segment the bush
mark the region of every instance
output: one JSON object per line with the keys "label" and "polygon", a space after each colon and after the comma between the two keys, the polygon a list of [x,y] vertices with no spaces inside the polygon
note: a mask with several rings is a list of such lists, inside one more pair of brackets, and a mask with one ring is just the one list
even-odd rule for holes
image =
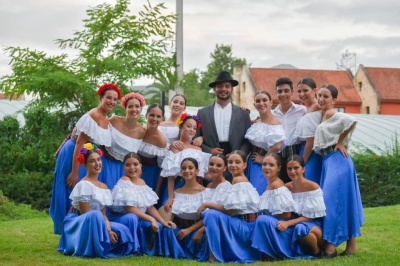
{"label": "bush", "polygon": [[2,188],[4,195],[18,203],[30,204],[33,208],[40,210],[48,210],[50,202],[51,194],[52,190],[53,174],[46,174],[38,172],[29,172],[26,171],[12,174],[8,174],[0,173],[0,187]]}
{"label": "bush", "polygon": [[361,153],[352,154],[352,158],[356,167],[361,194],[364,207],[375,207],[400,204],[400,154],[400,147],[396,137],[392,146],[388,146],[385,150],[381,150],[382,155],[378,155],[367,149],[363,149]]}
{"label": "bush", "polygon": [[21,204],[17,205],[2,194],[4,193],[0,189],[0,221],[3,221],[19,219],[27,219],[39,217],[44,217],[45,213],[34,210],[29,205],[23,204]]}

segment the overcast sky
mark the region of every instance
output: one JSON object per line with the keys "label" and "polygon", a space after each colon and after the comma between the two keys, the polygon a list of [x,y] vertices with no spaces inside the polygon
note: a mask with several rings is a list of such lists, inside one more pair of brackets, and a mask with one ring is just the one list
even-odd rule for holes
{"label": "overcast sky", "polygon": [[[184,0],[183,11],[184,27],[184,70],[188,71],[195,68],[205,70],[216,44],[232,45],[234,56],[244,58],[254,67],[270,67],[281,64],[289,64],[302,69],[336,69],[336,62],[340,62],[341,54],[347,50],[356,54],[356,63],[371,67],[389,67],[400,68],[400,1],[396,0],[301,0]],[[9,46],[27,47],[53,54],[58,54],[62,52],[55,43],[54,39],[71,37],[75,30],[80,30],[88,8],[104,2],[116,3],[112,0],[0,0],[0,44],[2,48]],[[8,64],[10,59],[2,52],[0,56],[0,76],[11,73]],[[165,2],[169,9],[168,13],[175,13],[175,0],[155,1],[150,0],[151,3]],[[146,1],[132,1],[130,9],[134,14]]]}

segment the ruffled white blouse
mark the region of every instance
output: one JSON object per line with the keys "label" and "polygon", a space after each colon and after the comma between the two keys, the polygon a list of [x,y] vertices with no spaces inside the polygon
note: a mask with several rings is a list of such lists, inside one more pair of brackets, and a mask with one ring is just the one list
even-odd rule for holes
{"label": "ruffled white blouse", "polygon": [[270,190],[266,190],[260,197],[260,210],[268,214],[273,215],[281,214],[287,212],[297,212],[296,203],[293,199],[292,194],[287,187],[283,186],[276,189]]}
{"label": "ruffled white blouse", "polygon": [[[341,134],[352,126],[356,122],[355,118],[349,115],[340,112],[336,112],[333,116],[319,124],[316,131],[315,136],[313,150],[321,155],[323,149],[324,149],[337,144]],[[350,132],[343,141],[344,145],[348,147],[350,140],[352,131]]]}
{"label": "ruffled white blouse", "polygon": [[252,145],[262,148],[267,152],[271,147],[277,143],[282,142],[281,150],[285,148],[285,141],[286,139],[285,132],[282,125],[273,125],[261,122],[257,122],[252,125],[247,131],[244,137],[249,140]]}
{"label": "ruffled white blouse", "polygon": [[142,156],[148,158],[152,158],[157,157],[157,161],[159,166],[160,166],[164,158],[167,154],[169,152],[168,148],[168,144],[166,147],[162,148],[157,146],[143,141],[141,144],[137,153]]}
{"label": "ruffled white blouse", "polygon": [[226,192],[221,200],[225,209],[228,210],[233,209],[237,210],[237,214],[242,214],[255,213],[259,212],[259,205],[260,201],[259,195],[256,189],[252,186],[250,182],[241,182],[233,185]]}
{"label": "ruffled white blouse", "polygon": [[[82,132],[89,136],[91,142],[95,143],[97,145],[103,145],[107,147],[111,146],[112,139],[111,134],[109,127],[105,129],[99,126],[96,122],[89,114],[90,113],[86,113],[79,119],[76,125],[77,132],[75,133],[78,135]],[[110,122],[109,125],[110,127]]]}
{"label": "ruffled white blouse", "polygon": [[106,147],[106,149],[110,155],[114,157],[116,160],[123,161],[124,156],[128,153],[131,152],[137,152],[139,149],[142,143],[142,139],[138,139],[130,137],[124,134],[119,131],[110,123],[109,126],[112,138],[112,140],[111,147]]}
{"label": "ruffled white blouse", "polygon": [[161,165],[162,170],[160,175],[163,177],[176,176],[180,176],[181,163],[184,159],[189,157],[195,159],[198,164],[199,173],[196,175],[204,178],[204,174],[208,172],[208,164],[211,154],[203,152],[200,150],[189,148],[176,153],[171,152],[173,151],[169,151],[167,155],[164,159]]}
{"label": "ruffled white blouse", "polygon": [[69,197],[72,201],[72,206],[79,210],[79,202],[89,202],[90,206],[90,210],[97,210],[101,211],[105,206],[110,206],[112,203],[112,197],[110,189],[104,189],[96,186],[91,182],[83,180],[76,184]]}
{"label": "ruffled white blouse", "polygon": [[321,121],[322,117],[322,112],[323,111],[319,110],[318,111],[307,113],[299,120],[296,126],[296,129],[294,134],[297,139],[301,141],[306,141],[308,137],[309,138],[314,137],[315,135],[316,130]]}
{"label": "ruffled white blouse", "polygon": [[125,213],[123,206],[132,206],[137,208],[141,211],[145,213],[148,207],[150,207],[157,203],[158,199],[157,195],[151,188],[146,185],[139,186],[133,183],[129,180],[120,179],[115,186],[112,191],[112,196],[113,200],[112,209],[114,212]]}
{"label": "ruffled white blouse", "polygon": [[204,191],[204,202],[210,202],[219,205],[223,205],[224,195],[225,192],[231,188],[232,184],[228,181],[225,181],[221,183],[215,188],[206,188]]}
{"label": "ruffled white blouse", "polygon": [[174,193],[174,199],[172,207],[172,213],[176,215],[180,218],[183,219],[192,220],[196,220],[200,218],[197,214],[197,211],[204,201],[204,192],[205,191],[193,194]]}
{"label": "ruffled white blouse", "polygon": [[178,140],[179,132],[179,127],[175,126],[171,127],[162,126],[158,126],[158,128],[161,132],[165,138],[168,144],[168,146],[174,141]]}
{"label": "ruffled white blouse", "polygon": [[311,191],[304,192],[292,193],[293,198],[297,205],[297,209],[296,213],[303,216],[307,218],[318,218],[322,217],[326,215],[326,209],[323,197],[323,192],[320,187],[318,189]]}

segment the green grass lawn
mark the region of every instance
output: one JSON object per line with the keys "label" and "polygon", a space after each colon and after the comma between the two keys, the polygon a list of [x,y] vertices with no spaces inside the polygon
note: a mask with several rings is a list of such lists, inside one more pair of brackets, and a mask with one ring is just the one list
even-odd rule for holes
{"label": "green grass lawn", "polygon": [[[0,265],[91,265],[110,265],[114,264],[121,265],[199,265],[206,264],[187,260],[177,260],[157,257],[137,256],[128,257],[117,259],[86,259],[64,256],[57,251],[59,236],[52,233],[53,227],[51,218],[45,214],[38,214],[35,218],[15,220],[0,221]],[[394,206],[375,208],[365,208],[366,221],[362,229],[362,236],[358,238],[358,253],[354,256],[344,257],[340,257],[330,260],[297,260],[273,262],[272,265],[400,265],[400,205]],[[344,251],[344,244],[337,248],[339,252]],[[252,265],[263,265],[268,264],[265,262],[257,262]]]}

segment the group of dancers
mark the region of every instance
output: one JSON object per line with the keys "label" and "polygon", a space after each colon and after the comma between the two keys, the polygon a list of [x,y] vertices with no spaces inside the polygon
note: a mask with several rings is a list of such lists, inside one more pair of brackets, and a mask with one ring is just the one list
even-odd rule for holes
{"label": "group of dancers", "polygon": [[[272,111],[272,96],[266,91],[258,91],[254,98],[254,106],[260,114],[256,120],[250,121],[249,113],[231,102],[232,88],[239,83],[223,70],[209,86],[215,91],[216,102],[199,110],[197,115],[185,113],[187,99],[182,95],[175,95],[170,102],[171,116],[165,121],[163,107],[158,104],[149,104],[146,114],[146,127],[142,126],[138,120],[146,103],[142,95],[132,92],[121,98],[120,89],[114,84],[105,84],[98,89],[100,104],[80,118],[72,134],[66,139],[57,153],[50,212],[54,225],[54,233],[61,235],[58,251],[66,255],[85,257],[118,257],[139,254],[222,262],[253,262],[259,260],[273,260],[303,258],[335,258],[338,254],[335,247],[346,241],[346,248],[340,255],[352,255],[356,253],[356,237],[361,235],[360,228],[364,221],[361,199],[354,165],[346,150],[356,122],[352,117],[335,111],[334,106],[339,91],[331,84],[318,88],[312,78],[304,78],[296,85],[302,105],[292,103],[293,83],[288,77],[276,80],[276,89],[279,105]],[[119,100],[126,113],[126,117],[108,116]]]}

